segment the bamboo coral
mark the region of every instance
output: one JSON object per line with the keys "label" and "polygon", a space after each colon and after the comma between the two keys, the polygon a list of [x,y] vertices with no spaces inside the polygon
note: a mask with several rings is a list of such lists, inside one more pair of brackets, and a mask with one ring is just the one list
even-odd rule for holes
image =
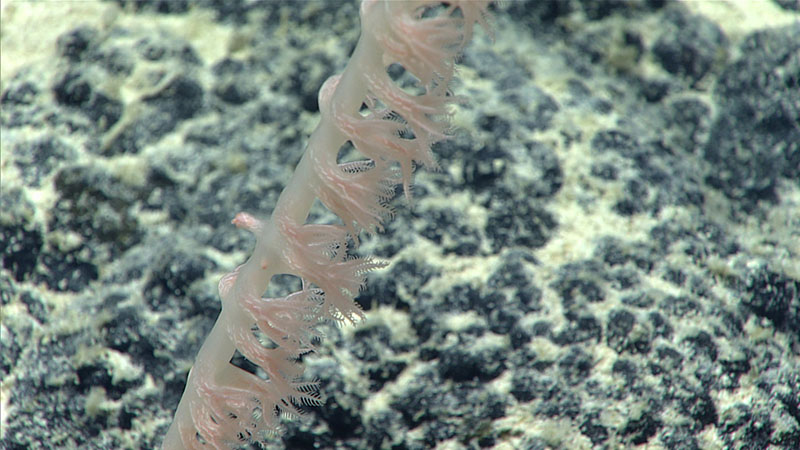
{"label": "bamboo coral", "polygon": [[[345,72],[330,78],[319,92],[321,119],[294,174],[278,200],[271,218],[264,221],[246,213],[239,213],[232,223],[256,235],[256,246],[250,258],[219,282],[222,312],[198,354],[172,425],[163,444],[164,449],[224,447],[246,441],[259,441],[278,430],[277,414],[299,415],[299,406],[321,404],[314,382],[301,381],[303,369],[296,359],[312,350],[320,320],[357,322],[363,315],[354,299],[364,285],[367,273],[383,265],[368,258],[356,258],[347,254],[348,237],[357,243],[359,231],[378,231],[393,211],[388,204],[399,181],[409,198],[414,163],[436,168],[430,146],[447,136],[448,105],[457,99],[448,93],[448,84],[453,79],[455,59],[471,36],[475,21],[484,25],[488,0],[454,1],[404,1],[364,0],[359,11],[364,29]],[[286,272],[304,280],[302,290],[280,299],[262,298],[272,276]],[[392,64],[400,64],[418,80],[419,95],[412,95],[395,86],[385,70]],[[305,224],[313,199],[317,198],[342,219],[343,225]],[[228,363],[235,350],[263,369],[267,376],[265,380]],[[367,160],[338,164],[338,151],[348,140]],[[365,116],[360,111],[363,104],[369,109]]]}

